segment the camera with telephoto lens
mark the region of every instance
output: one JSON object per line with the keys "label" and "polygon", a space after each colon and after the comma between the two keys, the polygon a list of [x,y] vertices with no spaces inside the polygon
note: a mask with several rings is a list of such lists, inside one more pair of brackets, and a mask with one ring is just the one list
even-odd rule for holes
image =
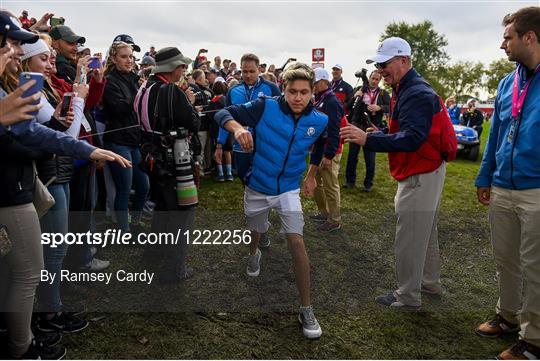
{"label": "camera with telephoto lens", "polygon": [[174,138],[173,148],[168,148],[167,152],[172,153],[174,161],[174,175],[176,179],[176,183],[177,205],[184,208],[196,206],[198,203],[198,195],[192,168],[192,155],[188,130],[184,128],[179,128],[175,131],[171,131],[169,134]]}
{"label": "camera with telephoto lens", "polygon": [[362,79],[363,83],[363,86],[367,86],[369,81],[368,82],[367,73],[367,69],[363,68],[360,70],[355,72],[355,77]]}
{"label": "camera with telephoto lens", "polygon": [[[362,97],[359,96],[355,98],[349,114],[349,121],[360,128],[365,131],[370,125],[369,118],[367,112],[367,106],[363,101]],[[354,89],[353,93],[355,93],[359,90],[366,89],[369,85],[369,80],[367,76],[367,69],[363,68],[360,70],[355,72],[355,77],[362,80],[362,86]]]}

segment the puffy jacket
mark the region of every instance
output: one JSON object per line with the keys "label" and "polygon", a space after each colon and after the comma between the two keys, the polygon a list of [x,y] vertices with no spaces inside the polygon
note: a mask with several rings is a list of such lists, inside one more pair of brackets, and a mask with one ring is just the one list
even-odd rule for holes
{"label": "puffy jacket", "polygon": [[389,152],[388,157],[391,174],[396,180],[400,181],[412,175],[430,172],[437,169],[443,161],[440,151],[437,147],[440,143],[440,130],[432,126],[432,118],[442,111],[446,114],[446,109],[441,108],[440,98],[429,85],[415,70],[411,69],[400,81],[395,90],[395,94],[391,104],[390,118],[388,135],[380,132],[369,133],[365,146],[368,150],[378,152]]}
{"label": "puffy jacket", "polygon": [[[538,134],[540,134],[540,84],[540,66],[537,66],[536,73],[530,84],[528,91],[521,113],[521,117],[517,123],[516,132],[510,141],[509,134],[513,122],[511,109],[512,105],[512,91],[514,78],[516,71],[509,74],[499,83],[493,116],[488,140],[476,182],[476,187],[487,187],[496,186],[508,189],[522,190],[540,188],[540,153],[538,149]],[[524,87],[524,83],[532,76],[527,74],[524,66],[518,66],[520,90]]]}
{"label": "puffy jacket", "polygon": [[[261,78],[258,81],[251,90],[243,81],[230,89],[227,95],[227,105],[232,105],[243,104],[255,100],[260,96],[280,96],[281,93],[278,87],[273,83]],[[219,131],[217,143],[220,144],[225,144],[230,133],[221,128]],[[234,141],[233,144],[233,150],[236,152],[243,152],[238,142]]]}
{"label": "puffy jacket", "polygon": [[[139,125],[138,119],[133,106],[135,97],[139,88],[138,83],[139,78],[134,72],[123,73],[114,68],[106,77],[107,81],[102,99],[103,101],[103,109],[106,116],[106,131],[110,131],[122,128]],[[133,127],[128,129],[124,129],[104,134],[104,141],[127,146],[136,147],[140,146],[141,140],[141,136],[139,127]]]}
{"label": "puffy jacket", "polygon": [[233,119],[243,125],[252,127],[256,135],[253,159],[250,173],[246,179],[248,187],[267,195],[278,195],[299,188],[302,175],[306,167],[306,160],[310,146],[316,142],[325,142],[321,136],[328,124],[328,117],[314,109],[311,102],[299,118],[295,119],[284,97],[272,98],[262,97],[258,100],[242,105],[234,105],[227,107],[216,114],[216,121],[223,127],[226,122]]}

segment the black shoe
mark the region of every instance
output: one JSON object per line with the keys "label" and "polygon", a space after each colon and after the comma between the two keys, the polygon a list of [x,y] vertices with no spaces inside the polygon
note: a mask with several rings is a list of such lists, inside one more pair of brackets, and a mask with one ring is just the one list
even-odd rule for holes
{"label": "black shoe", "polygon": [[42,344],[33,339],[26,353],[21,356],[20,359],[30,359],[53,360],[60,360],[64,358],[66,354],[66,348],[60,345],[49,347]]}
{"label": "black shoe", "polygon": [[346,183],[343,185],[343,189],[344,188],[350,189],[355,188],[355,184],[351,183]]}
{"label": "black shoe", "polygon": [[63,312],[58,312],[50,319],[46,318],[45,314],[41,317],[38,323],[37,327],[40,331],[45,332],[60,332],[68,334],[80,332],[89,326],[89,322],[87,321]]}
{"label": "black shoe", "polygon": [[367,192],[368,193],[372,191],[373,186],[364,186],[364,192]]}
{"label": "black shoe", "polygon": [[37,330],[34,331],[34,336],[37,343],[46,347],[52,347],[57,345],[61,342],[62,338],[63,338],[62,333],[56,332],[44,332]]}

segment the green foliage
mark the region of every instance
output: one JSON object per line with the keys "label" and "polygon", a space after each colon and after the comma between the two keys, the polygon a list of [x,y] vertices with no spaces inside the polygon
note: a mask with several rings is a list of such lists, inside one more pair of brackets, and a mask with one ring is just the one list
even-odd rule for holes
{"label": "green foliage", "polygon": [[484,73],[484,65],[479,62],[465,62],[461,61],[454,64],[443,67],[439,73],[440,82],[445,92],[438,94],[445,98],[451,95],[456,96],[457,99],[466,94],[473,94],[478,97],[480,88],[482,87],[482,80]]}
{"label": "green foliage", "polygon": [[501,58],[490,63],[488,69],[486,70],[487,80],[485,85],[489,95],[493,98],[496,94],[499,82],[509,73],[515,69],[515,63],[509,61],[505,58]]}

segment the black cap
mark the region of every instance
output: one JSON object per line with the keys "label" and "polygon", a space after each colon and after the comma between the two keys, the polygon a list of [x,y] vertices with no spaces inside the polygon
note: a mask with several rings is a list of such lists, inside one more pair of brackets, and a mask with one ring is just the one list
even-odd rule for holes
{"label": "black cap", "polygon": [[84,44],[86,40],[85,38],[74,33],[71,28],[65,25],[57,25],[50,30],[49,34],[53,40],[63,40],[72,43]]}
{"label": "black cap", "polygon": [[121,41],[131,45],[134,51],[139,52],[141,50],[139,46],[135,44],[135,43],[132,37],[128,35],[124,34],[119,34],[121,35],[117,35],[114,39],[113,42],[116,42]]}
{"label": "black cap", "polygon": [[19,21],[15,18],[9,16],[5,13],[0,12],[0,34],[5,34],[6,27],[10,27],[7,33],[7,37],[12,39],[21,41],[21,44],[30,43],[35,43],[39,39],[38,35],[25,30],[21,28]]}

